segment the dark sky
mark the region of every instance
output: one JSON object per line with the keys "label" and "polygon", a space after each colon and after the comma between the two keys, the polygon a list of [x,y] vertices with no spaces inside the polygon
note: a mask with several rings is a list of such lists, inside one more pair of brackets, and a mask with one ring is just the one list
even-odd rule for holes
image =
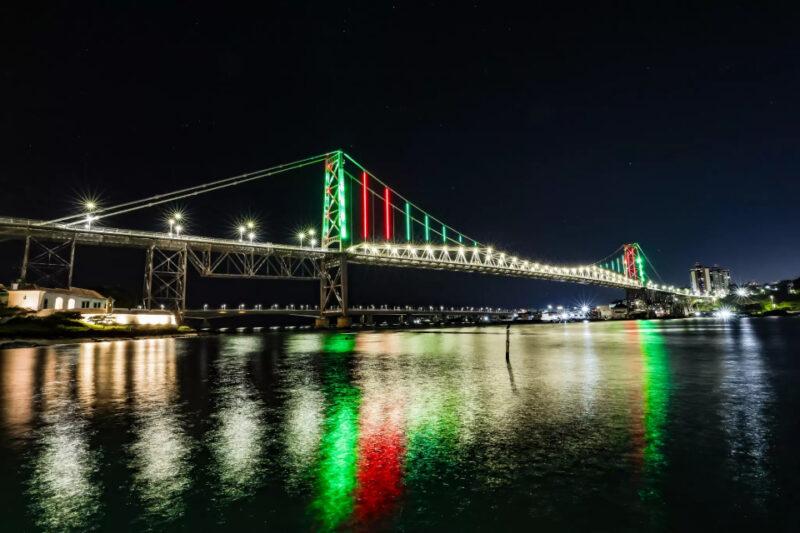
{"label": "dark sky", "polygon": [[[340,3],[263,2],[262,11],[247,11],[217,3],[207,10],[190,1],[163,7],[144,7],[144,3],[116,2],[100,8],[73,2],[57,7],[2,8],[0,153],[4,215],[47,219],[70,212],[75,196],[89,190],[114,203],[342,148],[411,199],[454,227],[494,246],[536,259],[579,263],[595,261],[629,240],[641,243],[666,283],[688,284],[688,267],[695,261],[729,266],[736,281],[769,280],[800,276],[800,234],[798,227],[800,90],[798,12],[726,3],[715,8],[646,6],[605,8],[528,6],[521,11],[490,2],[366,3],[352,8]],[[525,305],[616,298],[619,292],[557,284],[441,274],[375,271],[360,273],[353,286],[356,301]],[[265,239],[287,242],[300,226],[319,223],[321,172],[315,170],[185,203],[193,233],[229,235],[232,221],[245,213],[259,218]],[[77,284],[122,283],[139,287],[143,261],[139,253],[79,250]],[[230,286],[192,280],[189,303],[226,298],[313,301],[316,288],[286,289],[276,284],[240,283]],[[153,229],[162,227],[160,211],[114,220],[114,225]],[[2,244],[3,282],[13,277],[19,255],[15,244]]]}

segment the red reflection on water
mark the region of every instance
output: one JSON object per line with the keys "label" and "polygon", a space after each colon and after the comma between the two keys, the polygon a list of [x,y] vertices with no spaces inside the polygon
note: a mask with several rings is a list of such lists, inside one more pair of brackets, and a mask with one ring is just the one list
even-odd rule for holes
{"label": "red reflection on water", "polygon": [[363,527],[387,517],[393,509],[402,492],[403,460],[405,452],[405,440],[401,421],[402,417],[401,402],[392,402],[388,397],[371,404],[367,402],[362,404],[360,427],[358,464],[355,519],[359,526]]}

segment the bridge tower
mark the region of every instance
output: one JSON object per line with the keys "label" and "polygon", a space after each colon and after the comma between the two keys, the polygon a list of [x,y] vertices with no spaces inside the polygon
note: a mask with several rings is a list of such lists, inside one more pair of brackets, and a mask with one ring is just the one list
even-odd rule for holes
{"label": "bridge tower", "polygon": [[623,258],[625,274],[630,279],[639,279],[639,273],[637,268],[638,258],[638,245],[634,243],[623,244]]}
{"label": "bridge tower", "polygon": [[317,320],[317,327],[328,327],[328,314],[335,310],[337,315],[337,327],[349,327],[352,321],[348,316],[348,288],[347,261],[345,252],[350,236],[348,216],[346,181],[344,169],[345,161],[342,150],[331,153],[325,160],[321,241],[322,248],[339,253],[322,260],[321,268],[319,316]]}

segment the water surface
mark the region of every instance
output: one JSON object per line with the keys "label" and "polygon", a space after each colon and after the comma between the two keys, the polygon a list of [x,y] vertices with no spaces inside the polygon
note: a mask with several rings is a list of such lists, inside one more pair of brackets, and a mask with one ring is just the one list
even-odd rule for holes
{"label": "water surface", "polygon": [[800,408],[800,319],[747,319],[726,322],[695,318],[691,320],[512,326],[510,365],[505,362],[505,328],[495,327],[400,332],[240,334],[201,338],[136,340],[0,351],[0,488],[5,505],[4,524],[7,531],[70,529],[274,530],[475,529],[523,527],[527,529],[650,530],[752,527],[793,530],[798,524],[798,412]]}

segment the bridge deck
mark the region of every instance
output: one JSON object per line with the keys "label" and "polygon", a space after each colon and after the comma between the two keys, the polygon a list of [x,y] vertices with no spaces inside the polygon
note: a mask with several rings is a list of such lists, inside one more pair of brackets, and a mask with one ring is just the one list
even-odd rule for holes
{"label": "bridge deck", "polygon": [[339,257],[343,252],[350,263],[376,266],[441,270],[588,284],[625,289],[647,289],[684,297],[708,298],[704,295],[693,295],[689,290],[648,282],[644,287],[639,280],[630,279],[619,273],[592,265],[570,266],[550,264],[515,258],[488,248],[422,244],[362,243],[348,247],[344,252],[285,244],[250,242],[191,235],[170,236],[164,233],[102,227],[85,228],[80,226],[55,224],[38,220],[7,218],[0,218],[0,235],[9,238],[22,238],[31,237],[54,240],[74,240],[78,245],[110,246],[147,249],[154,246],[166,250],[180,250],[186,248],[191,252],[207,254],[203,259],[198,257],[190,258],[204,276],[266,278],[319,279],[319,268],[278,265],[261,273],[253,268],[239,269],[232,273],[225,273],[212,267],[222,264],[222,260],[215,262],[208,254],[246,254],[317,263],[326,258]]}

